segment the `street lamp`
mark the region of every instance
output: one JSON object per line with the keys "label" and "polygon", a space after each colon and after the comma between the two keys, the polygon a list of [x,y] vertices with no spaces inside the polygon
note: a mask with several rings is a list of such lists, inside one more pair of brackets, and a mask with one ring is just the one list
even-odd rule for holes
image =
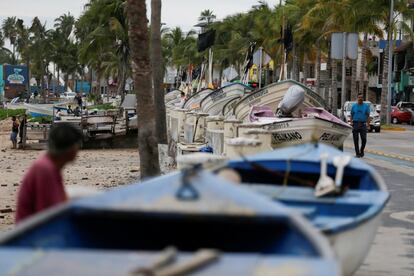
{"label": "street lamp", "polygon": [[388,83],[387,104],[386,123],[389,124],[391,123],[391,110],[392,88],[392,76],[393,70],[392,66],[393,56],[393,43],[392,30],[393,22],[394,4],[394,0],[390,0],[390,17],[388,35],[388,46],[389,50],[388,57],[389,57],[388,62]]}

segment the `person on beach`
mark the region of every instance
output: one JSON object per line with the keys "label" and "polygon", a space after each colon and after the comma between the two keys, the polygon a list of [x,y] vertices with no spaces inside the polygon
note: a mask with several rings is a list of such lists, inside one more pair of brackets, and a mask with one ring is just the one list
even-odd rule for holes
{"label": "person on beach", "polygon": [[64,187],[62,175],[62,171],[65,166],[75,160],[80,147],[82,137],[82,133],[75,127],[67,123],[60,123],[54,125],[51,129],[49,134],[48,147],[47,153],[43,155],[35,161],[26,173],[21,184],[17,199],[16,224],[39,212],[67,201],[67,196]]}
{"label": "person on beach", "polygon": [[76,101],[80,109],[82,109],[83,100],[82,99],[82,95],[79,93],[77,93],[75,97],[75,101]]}
{"label": "person on beach", "polygon": [[17,147],[17,140],[19,129],[19,123],[16,117],[17,116],[12,116],[12,127],[11,132],[10,139],[12,143],[12,149],[16,149]]}
{"label": "person on beach", "polygon": [[[353,137],[356,156],[358,158],[364,157],[364,151],[367,141],[367,131],[369,127],[371,118],[370,117],[370,106],[364,102],[363,95],[358,93],[357,103],[352,106],[351,113],[351,123],[353,127]],[[359,135],[361,138],[361,147],[359,147]]]}
{"label": "person on beach", "polygon": [[23,138],[24,132],[27,122],[27,116],[25,113],[21,118],[19,129],[19,135],[20,139],[19,144],[22,144],[23,142]]}

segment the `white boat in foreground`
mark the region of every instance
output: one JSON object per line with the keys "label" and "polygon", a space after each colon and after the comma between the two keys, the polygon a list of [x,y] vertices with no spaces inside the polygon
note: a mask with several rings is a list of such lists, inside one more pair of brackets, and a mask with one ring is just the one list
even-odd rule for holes
{"label": "white boat in foreground", "polygon": [[[241,182],[251,189],[268,196],[303,214],[317,228],[328,238],[341,264],[344,275],[352,275],[363,262],[369,251],[381,221],[381,214],[390,196],[383,179],[376,170],[359,159],[350,157],[335,148],[321,144],[307,144],[284,148],[246,157],[241,160],[230,161],[224,168],[238,174]],[[327,177],[335,188],[335,193],[320,197],[316,193],[321,176]],[[340,159],[346,160],[348,158],[349,162],[342,164],[344,168],[342,176],[340,174]],[[321,167],[321,163],[325,164],[325,176]]]}

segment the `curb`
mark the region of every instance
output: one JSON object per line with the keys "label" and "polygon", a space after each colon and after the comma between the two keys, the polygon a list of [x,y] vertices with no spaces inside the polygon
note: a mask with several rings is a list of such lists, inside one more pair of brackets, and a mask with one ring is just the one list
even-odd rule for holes
{"label": "curb", "polygon": [[[386,157],[400,160],[404,161],[413,162],[414,164],[414,158],[408,157],[403,156],[395,154],[391,154],[379,151],[373,150],[365,149],[365,152],[368,153],[372,154]],[[349,149],[353,149],[353,147],[349,146],[345,146],[345,148]]]}
{"label": "curb", "polygon": [[382,128],[383,131],[388,131],[395,132],[406,131],[406,128]]}

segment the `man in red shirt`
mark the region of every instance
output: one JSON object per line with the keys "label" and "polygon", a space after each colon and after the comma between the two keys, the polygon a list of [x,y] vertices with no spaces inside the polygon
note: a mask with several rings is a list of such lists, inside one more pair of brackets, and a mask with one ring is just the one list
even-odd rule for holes
{"label": "man in red shirt", "polygon": [[16,222],[17,223],[33,215],[46,209],[65,202],[67,198],[63,184],[62,171],[65,165],[75,160],[82,140],[82,134],[78,129],[71,125],[66,123],[60,123],[53,126],[49,132],[48,147],[48,152],[36,160],[24,176],[18,195],[17,203]]}

